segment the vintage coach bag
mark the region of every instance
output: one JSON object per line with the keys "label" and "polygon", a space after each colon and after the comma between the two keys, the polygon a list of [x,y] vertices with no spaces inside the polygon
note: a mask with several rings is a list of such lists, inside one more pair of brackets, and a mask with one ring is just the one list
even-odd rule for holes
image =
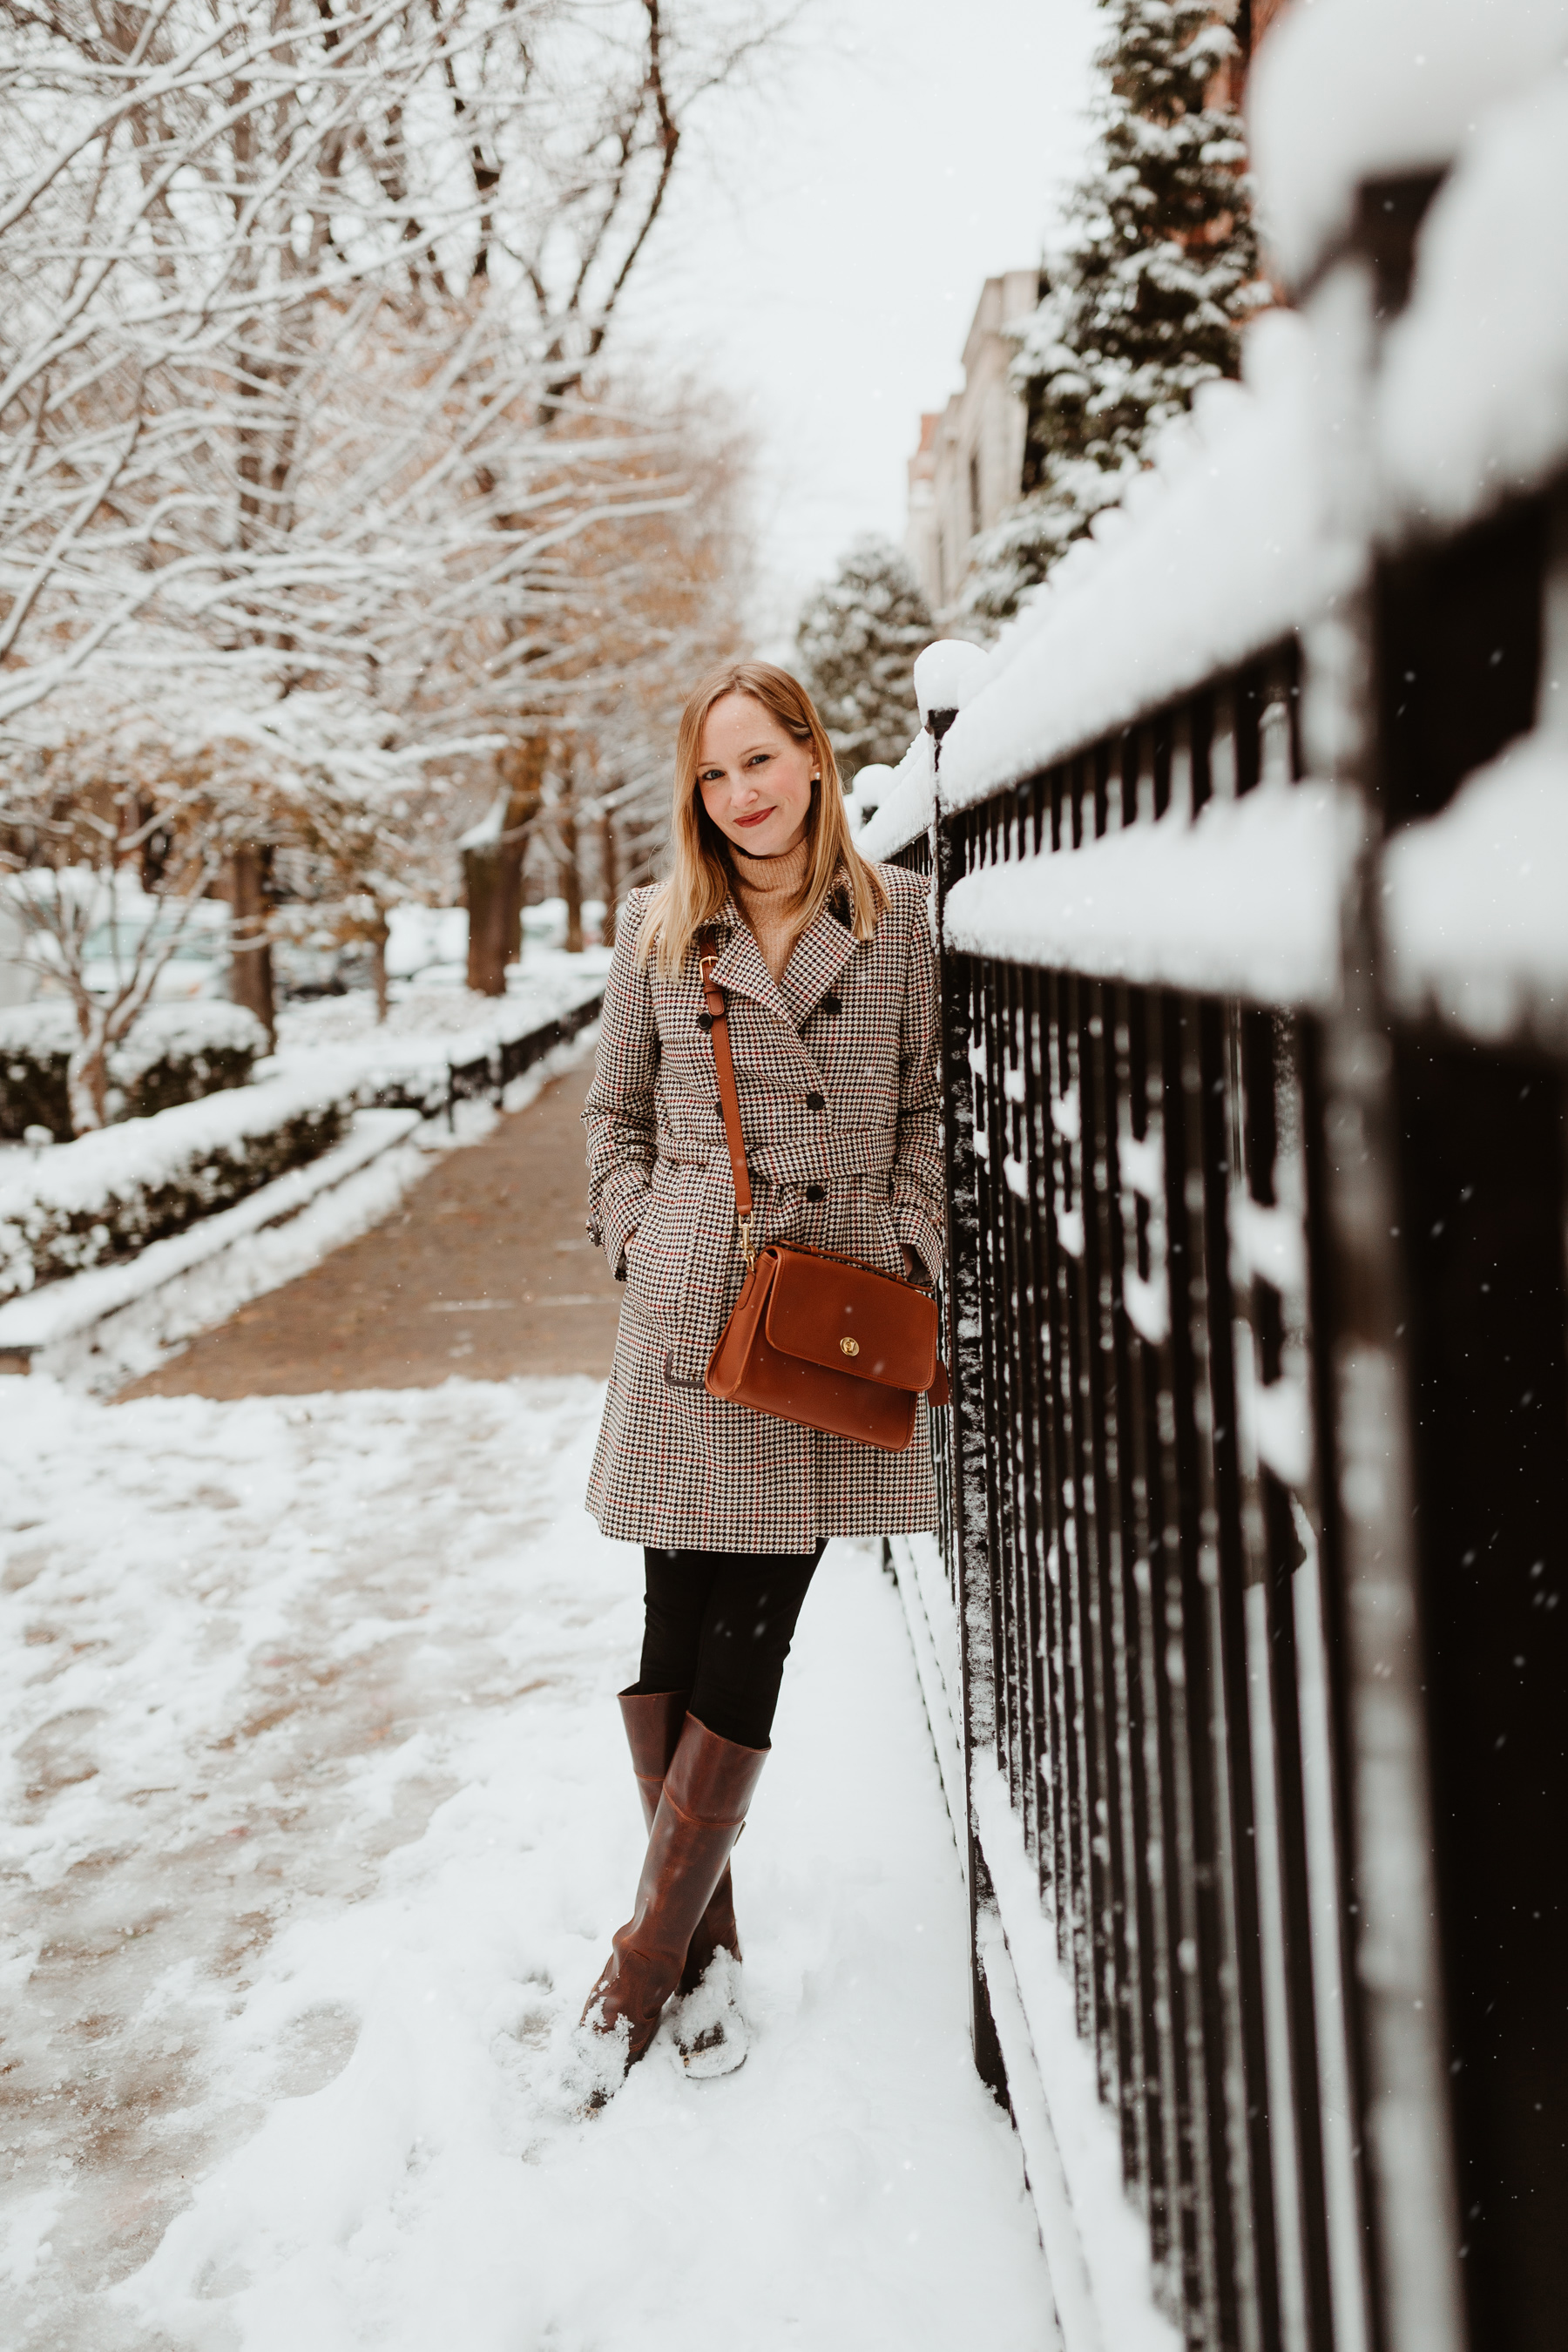
{"label": "vintage coach bag", "polygon": [[786,1421],[896,1453],[907,1449],[912,1437],[918,1395],[926,1392],[936,1404],[947,1402],[947,1375],[937,1356],[938,1310],[931,1293],[847,1258],[777,1244],[754,1251],[752,1237],[752,1205],[724,999],[712,976],[717,959],[710,933],[700,941],[701,973],[747,1271],[742,1292],[709,1362],[704,1384],[711,1394]]}

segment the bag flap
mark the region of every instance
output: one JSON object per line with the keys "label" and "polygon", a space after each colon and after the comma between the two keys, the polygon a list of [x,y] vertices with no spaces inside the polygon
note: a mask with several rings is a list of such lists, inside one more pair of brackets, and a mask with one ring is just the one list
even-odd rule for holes
{"label": "bag flap", "polygon": [[779,1264],[766,1310],[765,1331],[769,1345],[783,1354],[901,1390],[924,1393],[936,1376],[938,1311],[933,1295],[854,1264],[778,1246]]}

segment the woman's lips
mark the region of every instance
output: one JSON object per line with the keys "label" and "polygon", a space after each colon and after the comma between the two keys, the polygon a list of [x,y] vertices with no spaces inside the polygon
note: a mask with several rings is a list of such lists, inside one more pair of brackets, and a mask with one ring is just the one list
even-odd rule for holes
{"label": "woman's lips", "polygon": [[776,812],[771,806],[746,817],[735,820],[738,825],[747,828],[759,824]]}

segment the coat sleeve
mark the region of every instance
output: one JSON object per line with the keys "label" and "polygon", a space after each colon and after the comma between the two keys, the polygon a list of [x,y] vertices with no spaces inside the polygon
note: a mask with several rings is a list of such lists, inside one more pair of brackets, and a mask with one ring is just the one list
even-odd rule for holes
{"label": "coat sleeve", "polygon": [[900,1032],[899,1128],[892,1175],[891,1213],[900,1240],[917,1255],[932,1279],[940,1274],[945,1255],[945,1195],[939,1024],[935,959],[923,898],[910,906],[911,924]]}
{"label": "coat sleeve", "polygon": [[625,1279],[626,1241],[638,1226],[656,1158],[657,1139],[656,1087],[660,1050],[648,968],[636,951],[650,891],[634,893],[626,901],[606,982],[595,1074],[584,1108],[589,1175],[588,1234],[604,1251],[616,1279]]}

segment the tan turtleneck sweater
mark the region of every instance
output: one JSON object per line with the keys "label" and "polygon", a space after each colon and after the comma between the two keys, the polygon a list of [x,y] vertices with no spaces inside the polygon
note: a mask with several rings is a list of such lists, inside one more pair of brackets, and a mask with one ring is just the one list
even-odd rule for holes
{"label": "tan turtleneck sweater", "polygon": [[781,980],[803,926],[800,902],[807,874],[810,845],[805,835],[794,848],[767,858],[749,856],[731,841],[728,845],[737,905],[756,939],[766,965],[776,982]]}

